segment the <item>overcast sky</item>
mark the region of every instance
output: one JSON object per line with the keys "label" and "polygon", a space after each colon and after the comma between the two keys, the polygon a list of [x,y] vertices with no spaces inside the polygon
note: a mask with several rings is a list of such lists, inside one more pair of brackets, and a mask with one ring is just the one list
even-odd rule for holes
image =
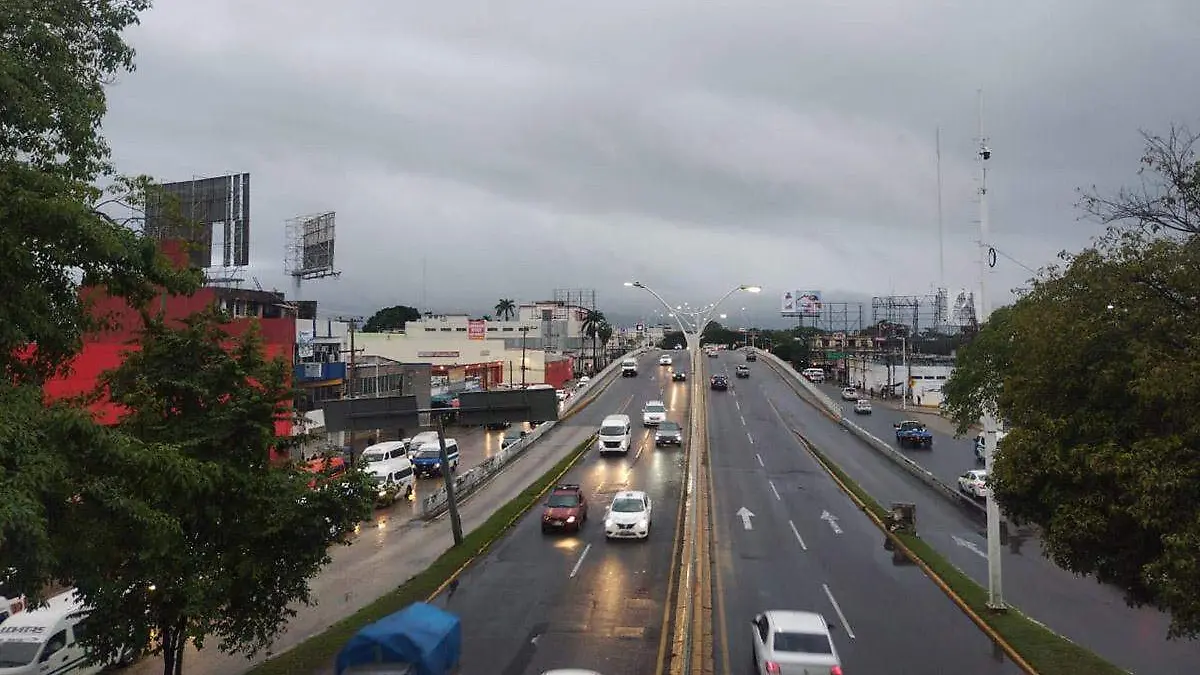
{"label": "overcast sky", "polygon": [[925,295],[940,282],[935,132],[940,126],[946,285],[978,288],[978,89],[985,90],[985,131],[994,154],[989,164],[990,221],[999,262],[987,283],[997,304],[1060,250],[1082,248],[1099,227],[1078,217],[1075,188],[1097,184],[1103,192],[1134,183],[1143,130],[1164,131],[1173,121],[1200,125],[1200,91],[1188,79],[1200,57],[1200,4],[1192,0],[1069,0],[986,3],[944,0],[575,2],[519,0],[499,1],[160,0],[129,35],[138,52],[138,69],[112,86],[106,127],[120,170],[172,181],[237,172],[252,174],[252,273],[266,287],[291,288],[283,272],[287,218],[336,210],[340,279],[305,284],[303,298],[320,300],[328,312],[368,314],[387,304],[425,305],[434,311],[485,310],[501,296],[524,300],[550,297],[554,288],[594,288],[600,308],[623,314],[654,309],[653,300],[621,285],[638,278],[675,302],[708,303],[737,283],[762,284],[763,297],[729,304],[774,312],[784,289],[819,289],[830,302],[887,294]]}

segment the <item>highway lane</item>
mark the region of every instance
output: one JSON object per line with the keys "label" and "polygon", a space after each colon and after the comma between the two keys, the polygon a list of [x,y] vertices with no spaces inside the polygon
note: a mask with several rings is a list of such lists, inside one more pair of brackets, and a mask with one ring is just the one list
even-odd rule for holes
{"label": "highway lane", "polygon": [[[358,528],[350,545],[331,548],[332,562],[309,582],[315,605],[299,609],[301,615],[288,624],[298,633],[287,632],[278,640],[277,649],[286,648],[352,613],[359,605],[350,600],[368,601],[393,590],[409,576],[421,570],[406,571],[413,565],[411,550],[426,533],[420,521],[414,522],[405,507],[397,505],[396,509],[377,512],[374,523],[365,523]],[[635,393],[650,388],[645,377],[625,379],[619,377],[584,409],[555,429],[540,443],[555,443],[597,426],[602,417],[627,403]],[[240,657],[221,654],[210,640],[206,649],[198,653],[190,646],[185,657],[188,672],[194,675],[229,675],[249,670],[250,664]],[[143,659],[120,673],[124,675],[151,675],[162,671],[161,657]],[[641,359],[647,372],[651,367],[650,358]],[[321,669],[324,664],[313,664],[313,670]]]}
{"label": "highway lane", "polygon": [[[475,563],[438,602],[462,618],[464,636],[463,675],[532,675],[554,668],[583,667],[606,673],[653,673],[657,659],[683,470],[683,452],[677,448],[655,449],[652,430],[641,427],[640,411],[645,401],[662,397],[672,420],[686,424],[689,401],[687,383],[671,383],[669,369],[656,366],[657,353],[642,359],[638,378],[619,378],[600,401],[570,421],[586,416],[596,427],[606,414],[628,413],[634,420],[633,450],[628,457],[600,457],[593,449],[562,481],[583,485],[589,501],[589,519],[580,533],[543,535],[540,528],[541,508],[534,508],[483,558]],[[654,515],[648,540],[606,542],[601,519],[614,492],[626,489],[647,491],[653,501]]]}
{"label": "highway lane", "polygon": [[[896,566],[892,554],[883,549],[884,537],[805,451],[774,409],[764,380],[772,377],[766,365],[750,363],[751,378],[735,380],[730,392],[709,392],[709,436],[713,477],[718,579],[717,673],[751,672],[750,620],[766,608],[818,611],[837,627],[833,637],[847,672],[1017,674],[1018,667],[997,656],[995,648],[982,632],[914,565]],[[724,355],[708,364],[717,373],[745,361],[740,355]],[[738,512],[743,507],[753,513],[748,530]]]}
{"label": "highway lane", "polygon": [[[1042,555],[1037,538],[1015,530],[1003,552],[1002,565],[1006,600],[1037,620],[1133,673],[1200,673],[1200,643],[1164,640],[1169,619],[1156,609],[1127,607],[1116,589],[1076,576],[1056,567]],[[979,517],[961,510],[821,414],[815,406],[804,401],[771,370],[762,367],[759,384],[789,425],[805,434],[859,484],[885,506],[894,500],[916,503],[918,531],[926,541],[976,581],[986,586],[987,576],[985,527]]]}
{"label": "highway lane", "polygon": [[[968,470],[983,468],[982,462],[977,462],[974,452],[974,436],[955,438],[952,433],[947,433],[950,423],[940,424],[929,419],[934,415],[927,412],[920,413],[894,409],[877,401],[872,405],[873,411],[871,415],[858,415],[853,412],[853,402],[840,400],[841,386],[824,384],[818,386],[835,401],[840,403],[846,417],[882,440],[888,442],[905,455],[932,473],[941,481],[957,489],[957,478]],[[895,442],[894,424],[906,420],[922,421],[934,437],[933,447],[929,449],[902,449]]]}

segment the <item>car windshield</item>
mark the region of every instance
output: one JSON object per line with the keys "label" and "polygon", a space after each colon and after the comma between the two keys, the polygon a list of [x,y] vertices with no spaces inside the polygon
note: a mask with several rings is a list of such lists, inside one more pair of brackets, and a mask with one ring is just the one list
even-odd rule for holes
{"label": "car windshield", "polygon": [[645,412],[656,413],[660,413],[665,412],[665,407],[662,405],[656,405],[652,404],[645,407]]}
{"label": "car windshield", "polygon": [[641,499],[635,498],[622,498],[614,500],[612,507],[612,512],[625,513],[636,513],[644,511],[644,505]]}
{"label": "car windshield", "polygon": [[900,426],[901,430],[909,431],[916,430],[923,430],[923,425],[918,422],[903,422]]}
{"label": "car windshield", "polygon": [[600,435],[605,436],[623,436],[625,431],[625,426],[609,425],[610,426],[603,426],[600,431]]}
{"label": "car windshield", "polygon": [[419,451],[416,455],[416,459],[432,459],[440,457],[440,449],[436,448],[426,448]]}
{"label": "car windshield", "polygon": [[386,480],[386,475],[374,474],[369,474],[371,481],[377,485],[383,484]]}
{"label": "car windshield", "polygon": [[668,431],[666,432],[674,431],[678,431],[680,428],[676,423],[667,421],[669,422],[664,422],[659,425],[659,432]]}
{"label": "car windshield", "polygon": [[32,663],[43,643],[31,641],[0,641],[0,668],[13,668],[22,666]]}
{"label": "car windshield", "polygon": [[833,647],[827,635],[818,633],[778,632],[774,634],[773,647],[774,651],[812,654],[833,654]]}
{"label": "car windshield", "polygon": [[373,453],[368,453],[364,454],[363,459],[368,463],[375,463],[381,461],[385,458],[385,453],[381,452],[377,452]]}
{"label": "car windshield", "polygon": [[554,508],[571,508],[579,505],[579,500],[578,496],[574,494],[565,493],[551,495],[548,501],[548,506]]}
{"label": "car windshield", "polygon": [[504,440],[518,440],[522,437],[522,433],[519,431],[515,432],[511,432],[505,435]]}

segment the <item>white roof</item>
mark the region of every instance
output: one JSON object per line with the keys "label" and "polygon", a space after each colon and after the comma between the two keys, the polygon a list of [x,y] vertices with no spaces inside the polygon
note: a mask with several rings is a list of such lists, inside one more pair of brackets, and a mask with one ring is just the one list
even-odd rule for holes
{"label": "white roof", "polygon": [[654,405],[666,407],[662,400],[648,400],[645,405],[648,407]]}
{"label": "white roof", "polygon": [[398,449],[403,449],[404,445],[403,441],[383,441],[367,447],[363,450],[363,454],[369,453],[373,451],[386,452],[392,451]]}
{"label": "white roof", "polygon": [[31,607],[25,611],[13,615],[0,626],[0,634],[7,639],[23,640],[27,639],[40,641],[49,636],[43,633],[33,634],[22,634],[21,629],[29,627],[48,627],[72,613],[85,608],[73,590],[69,590],[47,600],[46,606],[40,607]]}
{"label": "white roof", "polygon": [[613,496],[614,501],[618,499],[645,499],[646,495],[645,491],[623,491],[617,493]]}
{"label": "white roof", "polygon": [[625,423],[629,421],[629,416],[625,414],[613,414],[605,417],[602,424],[606,424],[611,422],[616,423]]}
{"label": "white roof", "polygon": [[828,634],[828,628],[826,621],[821,614],[813,612],[782,610],[773,610],[766,612],[771,622],[778,631],[787,632],[809,633]]}
{"label": "white roof", "polygon": [[378,476],[383,477],[394,471],[411,466],[411,462],[407,458],[399,457],[380,462],[370,463],[363,469],[368,473]]}

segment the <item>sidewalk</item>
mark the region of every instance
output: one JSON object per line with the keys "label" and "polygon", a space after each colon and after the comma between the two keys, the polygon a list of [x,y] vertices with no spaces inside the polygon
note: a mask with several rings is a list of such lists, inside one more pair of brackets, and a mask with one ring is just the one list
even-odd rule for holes
{"label": "sidewalk", "polygon": [[[390,521],[371,529],[364,528],[351,546],[335,548],[332,553],[333,560],[311,583],[314,606],[298,606],[296,615],[276,641],[271,652],[264,653],[251,660],[239,655],[227,655],[217,650],[215,641],[209,641],[207,648],[199,652],[189,646],[185,658],[186,671],[192,675],[235,675],[319,633],[391,591],[427,567],[453,545],[448,516],[430,522],[416,520]],[[520,456],[459,507],[464,534],[474,531],[497,510],[564,458],[568,452],[592,434],[590,426],[566,425],[551,430],[548,435]],[[161,657],[145,658],[122,672],[128,675],[156,675],[163,671]],[[313,664],[314,671],[324,664]]]}

